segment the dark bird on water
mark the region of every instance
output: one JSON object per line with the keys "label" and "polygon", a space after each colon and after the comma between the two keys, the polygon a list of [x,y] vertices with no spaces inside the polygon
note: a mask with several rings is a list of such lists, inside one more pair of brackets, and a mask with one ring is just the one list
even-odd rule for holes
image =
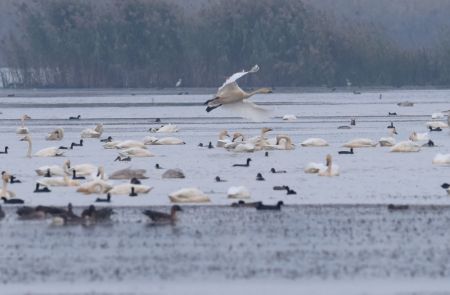
{"label": "dark bird on water", "polygon": [[233,167],[248,167],[250,166],[251,158],[247,158],[246,163],[247,164],[233,164]]}

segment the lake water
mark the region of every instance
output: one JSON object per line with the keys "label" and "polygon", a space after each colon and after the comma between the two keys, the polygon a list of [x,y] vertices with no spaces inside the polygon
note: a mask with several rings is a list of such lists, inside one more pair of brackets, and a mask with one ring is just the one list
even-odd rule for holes
{"label": "lake water", "polygon": [[[392,121],[398,129],[397,141],[406,140],[412,131],[426,132],[425,123],[431,120],[431,113],[450,110],[450,90],[396,90],[368,91],[358,95],[346,92],[297,92],[293,90],[253,97],[253,101],[272,111],[271,120],[259,123],[249,122],[219,108],[207,114],[202,104],[215,90],[189,89],[189,95],[175,95],[179,90],[15,91],[16,97],[6,97],[11,91],[0,91],[0,148],[10,146],[10,154],[0,156],[0,169],[9,171],[23,181],[8,187],[29,204],[88,206],[99,196],[82,196],[72,188],[53,188],[49,194],[34,194],[35,168],[50,164],[60,164],[68,158],[73,164],[90,163],[104,166],[107,173],[129,166],[146,169],[149,177],[144,183],[155,188],[148,194],[135,198],[114,196],[111,204],[117,211],[110,226],[53,228],[48,221],[18,221],[14,215],[15,207],[7,208],[7,218],[0,222],[0,294],[94,294],[98,291],[107,294],[199,294],[252,293],[256,290],[268,294],[281,291],[292,294],[355,294],[449,294],[450,254],[449,244],[450,198],[439,185],[450,180],[449,167],[432,165],[431,161],[436,153],[450,153],[449,129],[429,134],[438,147],[422,149],[419,153],[391,153],[384,147],[356,149],[354,155],[337,155],[343,143],[353,138],[366,137],[376,140],[387,135],[387,126]],[[25,113],[33,118],[26,122],[33,138],[33,151],[50,146],[68,145],[79,140],[81,130],[104,123],[104,137],[111,136],[115,139],[140,139],[151,134],[147,129],[160,126],[154,118],[161,118],[162,123],[176,124],[181,130],[174,134],[156,134],[156,136],[177,136],[187,143],[180,146],[149,146],[155,157],[134,159],[130,162],[114,162],[118,151],[104,149],[98,139],[85,139],[85,146],[67,151],[65,158],[25,158],[27,146],[14,131],[20,124],[18,118]],[[244,133],[247,137],[257,135],[262,127],[272,127],[269,137],[287,133],[293,139],[297,149],[290,151],[270,151],[267,158],[262,151],[249,154],[234,153],[220,148],[198,148],[198,143],[215,143],[221,130]],[[180,188],[196,186],[210,197],[211,203],[206,206],[186,206],[176,226],[150,226],[141,212],[143,208],[154,207],[167,212],[169,203],[168,194]],[[231,202],[226,193],[232,185],[245,185],[251,193],[251,200],[272,203],[282,200],[288,205],[279,212],[258,212],[253,209],[235,209],[227,207]],[[303,169],[308,162],[323,162],[328,152],[340,167],[341,176],[325,178],[303,173]],[[161,179],[162,170],[153,169],[156,162],[165,168],[181,168],[186,174],[185,180]],[[299,143],[309,137],[323,137],[331,146],[319,148],[300,148]],[[44,141],[45,135],[56,127],[63,127],[66,135],[61,142]],[[391,203],[415,205],[404,212],[389,212],[385,205]],[[297,196],[272,190],[273,185],[288,185],[297,191]],[[244,163],[247,157],[253,158],[249,168],[232,168],[233,163]],[[280,119],[285,114],[295,114],[298,119],[289,123]],[[348,125],[353,117],[357,124],[349,130],[336,129],[341,125]],[[407,100],[414,102],[414,107],[398,107],[396,103]],[[288,172],[284,174],[269,174],[271,167]],[[263,183],[255,179],[259,171],[266,179]],[[219,176],[228,182],[215,183],[214,176]],[[79,114],[82,120],[67,120]],[[396,112],[398,116],[388,116],[388,112]]]}

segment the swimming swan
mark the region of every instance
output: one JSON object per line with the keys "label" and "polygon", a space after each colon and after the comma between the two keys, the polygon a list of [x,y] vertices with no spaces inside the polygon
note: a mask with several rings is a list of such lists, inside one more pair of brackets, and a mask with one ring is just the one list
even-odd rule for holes
{"label": "swimming swan", "polygon": [[113,186],[109,183],[101,179],[96,179],[82,184],[77,188],[77,192],[79,192],[85,194],[103,194],[109,191]]}
{"label": "swimming swan", "polygon": [[239,72],[234,74],[226,80],[222,86],[218,90],[214,98],[206,101],[204,105],[207,105],[206,111],[210,112],[216,108],[222,106],[238,113],[243,117],[255,121],[263,121],[269,117],[269,111],[260,107],[249,100],[250,97],[259,93],[264,94],[273,92],[270,88],[261,88],[249,93],[246,92],[241,89],[235,81],[249,73],[254,73],[259,70],[259,66],[255,65],[251,70]]}
{"label": "swimming swan", "polygon": [[423,133],[418,133],[414,131],[409,137],[409,140],[414,141],[428,141],[429,139],[428,133],[427,132]]}
{"label": "swimming swan", "polygon": [[70,167],[70,160],[65,160],[62,166],[56,165],[49,165],[40,167],[35,170],[35,171],[39,176],[43,176],[49,173],[51,177],[52,176],[60,176],[69,175],[71,174],[69,169]]}
{"label": "swimming swan", "polygon": [[81,164],[75,165],[70,168],[70,171],[76,171],[76,175],[79,176],[89,176],[97,172],[98,171],[98,167],[92,164],[86,163],[85,164]]}
{"label": "swimming swan", "polygon": [[177,191],[170,193],[169,196],[170,201],[174,203],[193,203],[210,202],[210,198],[197,188],[184,188]]}
{"label": "swimming swan", "polygon": [[396,144],[396,140],[393,136],[397,134],[395,126],[394,128],[389,128],[389,136],[387,137],[381,137],[379,140],[380,147],[381,146],[393,146]]}
{"label": "swimming swan", "polygon": [[450,154],[442,154],[438,153],[433,159],[432,162],[433,164],[437,164],[450,165]]}
{"label": "swimming swan", "polygon": [[319,147],[328,146],[329,144],[324,139],[320,138],[309,138],[305,140],[301,143],[301,146],[306,147]]}
{"label": "swimming swan", "polygon": [[[35,156],[40,157],[48,157],[61,156],[65,153],[57,147],[48,147],[50,148],[46,148],[42,149],[35,153]],[[30,158],[32,157],[32,140],[30,135],[24,135],[26,136],[19,140],[28,142],[28,149],[27,154],[26,156]]]}
{"label": "swimming swan", "polygon": [[353,148],[370,147],[374,147],[378,144],[377,143],[367,138],[358,138],[351,140],[344,144],[343,147]]}
{"label": "swimming swan", "polygon": [[57,128],[53,131],[49,133],[46,137],[46,140],[58,141],[63,139],[64,135],[64,131],[63,128],[59,128],[61,127]]}
{"label": "swimming swan", "polygon": [[447,128],[450,126],[446,123],[441,121],[429,121],[431,122],[426,122],[426,126],[429,127],[434,128],[432,129],[439,128]]}
{"label": "swimming swan", "polygon": [[276,137],[276,141],[275,145],[268,144],[268,145],[263,146],[264,149],[275,150],[290,150],[295,149],[295,145],[293,144],[291,139],[289,136],[285,135],[279,135]]}
{"label": "swimming swan", "polygon": [[103,125],[102,123],[98,123],[94,129],[92,129],[88,128],[83,130],[81,133],[81,137],[84,138],[100,138],[103,132]]}
{"label": "swimming swan", "polygon": [[283,120],[289,121],[293,121],[297,120],[297,117],[295,115],[291,114],[287,114],[283,116],[282,119]]}
{"label": "swimming swan", "polygon": [[0,191],[0,196],[1,198],[5,198],[7,199],[15,197],[15,193],[7,190],[8,182],[10,179],[10,174],[4,171],[2,173],[3,188]]}
{"label": "swimming swan", "polygon": [[21,122],[21,127],[18,127],[16,131],[17,134],[28,134],[29,132],[28,128],[26,127],[25,126],[25,120],[30,119],[31,119],[31,117],[25,114],[20,118]]}
{"label": "swimming swan", "polygon": [[159,139],[155,137],[145,137],[143,142],[144,142],[145,145],[179,145],[184,144],[186,143],[182,140],[178,138],[174,137],[167,137],[159,138]]}
{"label": "swimming swan", "polygon": [[233,186],[228,189],[227,194],[228,198],[239,199],[246,199],[250,198],[250,193],[246,187],[244,186]]}
{"label": "swimming swan", "polygon": [[339,168],[337,165],[333,165],[332,163],[332,159],[331,155],[328,154],[326,157],[326,169],[321,169],[318,173],[319,176],[330,176],[328,177],[335,176],[339,176]]}
{"label": "swimming swan", "polygon": [[144,169],[136,169],[126,168],[114,172],[111,174],[109,178],[112,179],[130,179],[134,178],[141,179],[149,179],[147,178],[149,177],[145,176],[146,170]]}
{"label": "swimming swan", "polygon": [[304,169],[305,174],[306,173],[313,174],[318,173],[318,172],[327,168],[327,166],[322,163],[309,162]]}
{"label": "swimming swan", "polygon": [[128,156],[133,157],[151,157],[155,156],[154,154],[147,150],[142,148],[134,147],[132,148],[130,148],[120,151],[119,154],[124,157]]}
{"label": "swimming swan", "polygon": [[229,139],[230,135],[229,135],[227,130],[224,130],[219,133],[219,139],[217,140],[216,147],[224,147],[226,144],[231,143],[231,140]]}
{"label": "swimming swan", "polygon": [[165,124],[167,125],[161,125],[161,127],[157,128],[152,128],[151,127],[150,132],[163,133],[171,133],[178,132],[179,130],[177,127],[177,125],[169,124]]}
{"label": "swimming swan", "polygon": [[144,142],[135,140],[124,140],[126,141],[122,141],[115,145],[115,148],[120,149],[136,148],[140,148],[144,149],[146,148]]}
{"label": "swimming swan", "polygon": [[420,146],[414,142],[410,141],[402,141],[393,146],[390,151],[393,152],[416,152],[420,151]]}
{"label": "swimming swan", "polygon": [[79,186],[80,184],[79,180],[74,180],[69,177],[66,175],[62,176],[64,177],[57,177],[43,178],[36,181],[38,183],[43,186],[47,187],[52,186]]}
{"label": "swimming swan", "polygon": [[112,187],[108,192],[112,195],[128,195],[132,192],[132,188],[134,188],[135,193],[140,194],[144,193],[148,193],[153,189],[152,187],[140,184],[122,183],[124,184],[119,184]]}

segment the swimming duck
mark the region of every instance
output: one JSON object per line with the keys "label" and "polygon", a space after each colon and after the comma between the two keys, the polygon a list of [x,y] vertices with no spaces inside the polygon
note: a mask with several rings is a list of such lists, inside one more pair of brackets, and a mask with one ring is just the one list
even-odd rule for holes
{"label": "swimming duck", "polygon": [[143,211],[143,214],[150,218],[154,223],[174,223],[176,220],[176,212],[178,211],[182,211],[181,207],[177,205],[172,205],[170,214],[155,211],[151,210],[147,210]]}

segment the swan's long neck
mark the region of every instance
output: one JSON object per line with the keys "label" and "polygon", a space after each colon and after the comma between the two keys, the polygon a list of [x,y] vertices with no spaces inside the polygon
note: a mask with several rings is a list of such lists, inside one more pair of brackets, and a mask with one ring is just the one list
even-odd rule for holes
{"label": "swan's long neck", "polygon": [[225,132],[221,132],[219,135],[219,139],[222,140],[224,140],[227,135],[227,133]]}
{"label": "swan's long neck", "polygon": [[27,157],[31,158],[32,156],[32,144],[31,140],[26,141],[28,142],[28,146]]}
{"label": "swan's long neck", "polygon": [[327,174],[330,175],[331,175],[332,167],[332,162],[331,158],[329,159],[327,159],[327,164],[326,162],[327,168]]}
{"label": "swan's long neck", "polygon": [[24,121],[25,121],[23,117],[21,119],[21,127],[24,128],[25,126]]}

